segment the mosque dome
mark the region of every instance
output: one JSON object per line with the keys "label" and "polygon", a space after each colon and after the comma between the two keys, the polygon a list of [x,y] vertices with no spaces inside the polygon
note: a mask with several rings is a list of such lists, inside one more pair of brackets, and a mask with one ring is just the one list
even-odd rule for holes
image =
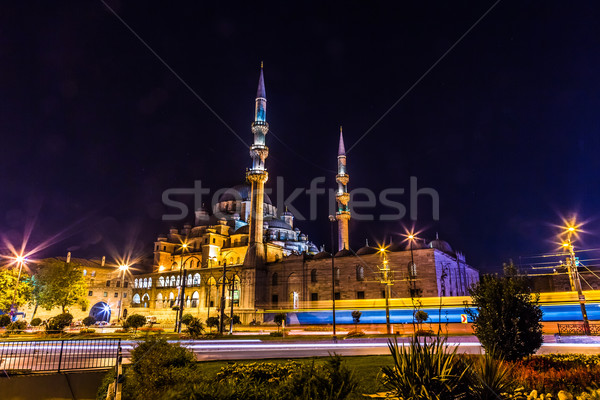
{"label": "mosque dome", "polygon": [[272,219],[267,221],[266,221],[268,225],[269,228],[276,228],[289,230],[293,230],[291,226],[287,223],[284,221],[280,219]]}
{"label": "mosque dome", "polygon": [[440,240],[436,234],[436,239],[432,241],[429,243],[429,247],[432,248],[437,249],[448,254],[453,254],[454,252],[449,243],[443,240]]}
{"label": "mosque dome", "polygon": [[[250,201],[251,186],[247,184],[241,184],[228,189],[220,196],[218,202],[239,201]],[[272,205],[272,202],[269,196],[265,192],[264,197],[264,203],[267,204]]]}
{"label": "mosque dome", "polygon": [[249,234],[249,225],[243,225],[234,232],[234,234]]}
{"label": "mosque dome", "polygon": [[320,259],[331,258],[330,253],[323,251],[322,251],[314,255],[313,259]]}
{"label": "mosque dome", "polygon": [[335,257],[342,257],[349,256],[353,255],[352,251],[351,251],[347,249],[343,249],[339,251],[335,254]]}
{"label": "mosque dome", "polygon": [[376,248],[368,246],[365,246],[361,248],[355,253],[358,255],[363,255],[374,254],[378,252],[378,251]]}

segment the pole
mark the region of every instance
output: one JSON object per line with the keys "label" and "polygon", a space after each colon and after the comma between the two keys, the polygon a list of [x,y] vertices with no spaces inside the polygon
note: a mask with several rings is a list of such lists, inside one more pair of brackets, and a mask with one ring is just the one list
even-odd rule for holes
{"label": "pole", "polygon": [[19,270],[17,280],[15,286],[15,291],[13,297],[13,302],[12,302],[16,310],[16,300],[19,284],[21,274],[24,261],[20,261],[19,264]]}
{"label": "pole", "polygon": [[390,293],[390,271],[389,264],[387,259],[387,255],[384,249],[383,254],[383,269],[385,289],[385,300],[386,322],[386,331],[389,336],[391,334],[390,313],[389,301]]}
{"label": "pole", "polygon": [[568,244],[570,256],[569,269],[569,273],[572,277],[572,281],[574,285],[574,289],[577,291],[581,310],[585,334],[590,336],[590,328],[585,303],[585,298],[583,294],[575,256],[574,247],[571,241],[570,236],[568,239]]}
{"label": "pole", "polygon": [[231,289],[230,306],[230,323],[229,334],[232,335],[233,333],[233,318],[234,304],[233,300],[234,292],[234,284],[235,282],[232,276],[232,281],[230,285]]}
{"label": "pole", "polygon": [[222,290],[220,304],[220,313],[219,330],[219,334],[223,335],[224,329],[225,307],[225,296],[226,274],[226,261],[223,262],[222,286]]}
{"label": "pole", "polygon": [[332,264],[331,262],[332,284],[332,306],[333,328],[333,341],[337,343],[336,328],[336,320],[335,297],[335,249],[334,230],[336,218],[331,214],[329,217],[331,224],[331,247],[332,251],[331,256]]}
{"label": "pole", "polygon": [[185,297],[185,292],[186,282],[187,272],[184,267],[182,274],[181,289],[180,306],[178,312],[178,319],[177,332],[181,334],[181,327],[182,323],[181,322],[183,314],[184,305]]}
{"label": "pole", "polygon": [[209,282],[207,289],[208,292],[207,297],[207,319],[210,318],[210,308],[211,294],[211,290],[212,286]]}

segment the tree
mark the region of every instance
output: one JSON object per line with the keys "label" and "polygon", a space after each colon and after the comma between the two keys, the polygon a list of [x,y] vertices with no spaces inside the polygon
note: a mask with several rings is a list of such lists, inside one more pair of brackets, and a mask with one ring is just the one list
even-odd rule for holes
{"label": "tree", "polygon": [[[7,312],[13,303],[13,298],[16,305],[20,306],[31,302],[32,298],[33,287],[30,275],[24,271],[22,271],[18,286],[17,288],[17,281],[19,273],[18,268],[13,267],[0,270],[0,310]],[[15,287],[17,295],[15,296]]]}
{"label": "tree", "polygon": [[204,326],[200,319],[192,316],[190,315],[192,314],[186,314],[191,316],[192,317],[185,320],[186,321],[185,323],[183,317],[182,319],[182,323],[184,323],[187,327],[187,331],[189,335],[193,338],[197,338],[201,336],[204,330]]}
{"label": "tree", "polygon": [[422,329],[422,325],[424,321],[426,321],[429,317],[428,313],[422,310],[417,310],[414,315],[415,322],[417,323],[419,331]]}
{"label": "tree", "polygon": [[0,327],[5,327],[11,323],[12,322],[10,316],[6,314],[2,314],[1,316],[0,314]]}
{"label": "tree", "polygon": [[137,329],[145,325],[146,323],[146,319],[144,316],[137,314],[133,314],[129,316],[128,316],[126,320],[126,324],[128,328],[129,327],[134,328],[135,332],[137,332]]}
{"label": "tree", "polygon": [[33,318],[30,323],[31,326],[36,327],[41,325],[42,324],[42,320],[39,318]]}
{"label": "tree", "polygon": [[355,331],[359,330],[358,329],[357,326],[360,322],[360,319],[363,313],[358,310],[356,310],[351,313],[355,326]]}
{"label": "tree", "polygon": [[286,319],[286,314],[284,313],[279,313],[274,316],[274,321],[278,328],[278,331],[279,333],[279,329],[283,323]]}
{"label": "tree", "polygon": [[95,324],[96,320],[95,317],[91,316],[88,316],[82,320],[82,324],[87,327],[88,327]]}
{"label": "tree", "polygon": [[51,259],[45,261],[40,267],[39,271],[35,277],[35,283],[34,296],[38,305],[48,310],[58,306],[65,312],[66,308],[75,304],[79,304],[83,307],[87,307],[88,303],[87,296],[87,285],[81,267],[75,263],[69,263],[56,259]]}
{"label": "tree", "polygon": [[73,320],[73,316],[68,313],[63,313],[49,319],[48,323],[45,330],[49,333],[59,333],[63,331],[65,327],[69,326]]}
{"label": "tree", "polygon": [[473,330],[487,353],[494,351],[500,356],[508,360],[517,360],[534,353],[543,343],[541,318],[543,314],[539,306],[539,293],[532,294],[531,290],[525,277],[519,276],[512,262],[504,267],[504,276],[492,275],[484,275],[479,283],[470,288],[473,308],[466,308],[465,311],[473,321]]}
{"label": "tree", "polygon": [[206,326],[210,329],[212,330],[213,327],[218,327],[219,325],[219,318],[217,317],[208,317],[206,321]]}
{"label": "tree", "polygon": [[181,319],[181,323],[185,325],[188,325],[189,323],[194,317],[191,313],[187,313],[183,315]]}

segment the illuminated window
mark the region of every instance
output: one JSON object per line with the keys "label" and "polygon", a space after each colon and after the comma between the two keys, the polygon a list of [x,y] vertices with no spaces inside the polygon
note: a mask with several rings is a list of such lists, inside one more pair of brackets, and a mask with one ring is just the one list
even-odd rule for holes
{"label": "illuminated window", "polygon": [[83,271],[83,276],[87,276],[87,271],[85,268]]}
{"label": "illuminated window", "polygon": [[139,294],[135,293],[137,294],[134,294],[132,300],[133,304],[140,304],[140,298]]}
{"label": "illuminated window", "polygon": [[122,297],[125,298],[127,297],[127,293],[124,292]]}
{"label": "illuminated window", "polygon": [[311,281],[312,283],[316,283],[317,281],[317,271],[316,269],[312,269],[311,272]]}
{"label": "illuminated window", "polygon": [[96,275],[96,271],[92,271],[91,273],[91,277],[95,277]]}
{"label": "illuminated window", "polygon": [[356,269],[356,277],[357,281],[363,281],[364,279],[364,268],[361,266],[357,266]]}
{"label": "illuminated window", "polygon": [[108,295],[108,292],[104,292],[103,295],[105,297],[109,296]]}
{"label": "illuminated window", "polygon": [[193,277],[193,285],[195,286],[199,286],[201,281],[201,279],[200,274],[196,273]]}
{"label": "illuminated window", "polygon": [[340,270],[339,268],[335,268],[335,284],[339,284],[340,282]]}
{"label": "illuminated window", "polygon": [[152,278],[150,278],[152,277],[148,278],[148,288],[151,288],[152,286]]}
{"label": "illuminated window", "polygon": [[165,278],[161,276],[158,281],[159,287],[163,287],[165,283],[164,279]]}

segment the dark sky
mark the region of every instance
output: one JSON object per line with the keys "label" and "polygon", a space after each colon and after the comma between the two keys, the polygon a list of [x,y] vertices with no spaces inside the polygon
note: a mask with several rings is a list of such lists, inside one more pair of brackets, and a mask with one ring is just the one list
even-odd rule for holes
{"label": "dark sky", "polygon": [[[264,60],[268,107],[267,118],[274,134],[268,135],[270,186],[282,175],[288,196],[294,188],[307,188],[313,178],[323,176],[328,180],[321,187],[333,187],[339,124],[343,126],[348,149],[495,3],[488,1],[391,4],[353,1],[336,5],[251,2],[204,2],[109,2],[110,7],[245,141],[245,145],[100,1],[76,2],[3,3],[0,12],[0,231],[14,242],[35,219],[31,245],[62,231],[57,241],[38,256],[64,255],[69,248],[77,257],[99,257],[112,248],[120,252],[129,247],[150,251],[152,241],[171,226],[160,217],[171,211],[161,203],[164,189],[192,187],[196,179],[213,190],[241,183],[251,163],[247,147],[253,139],[250,130],[260,62]],[[430,201],[422,198],[418,220],[351,222],[351,241],[353,248],[394,237],[408,225],[425,230],[422,236],[433,240],[436,232],[484,271],[493,270],[509,258],[551,251],[559,218],[575,212],[587,223],[583,246],[597,244],[600,155],[600,8],[599,4],[531,1],[502,1],[347,154],[351,189],[368,188],[377,194],[387,188],[409,188],[409,177],[416,176],[420,187],[435,188],[440,198],[440,221],[433,221]],[[316,244],[328,243],[327,199],[321,195],[316,221],[297,222]],[[303,194],[292,205],[308,216],[309,199]],[[377,216],[395,211],[380,204],[368,211]],[[409,194],[394,198],[408,207]]]}

